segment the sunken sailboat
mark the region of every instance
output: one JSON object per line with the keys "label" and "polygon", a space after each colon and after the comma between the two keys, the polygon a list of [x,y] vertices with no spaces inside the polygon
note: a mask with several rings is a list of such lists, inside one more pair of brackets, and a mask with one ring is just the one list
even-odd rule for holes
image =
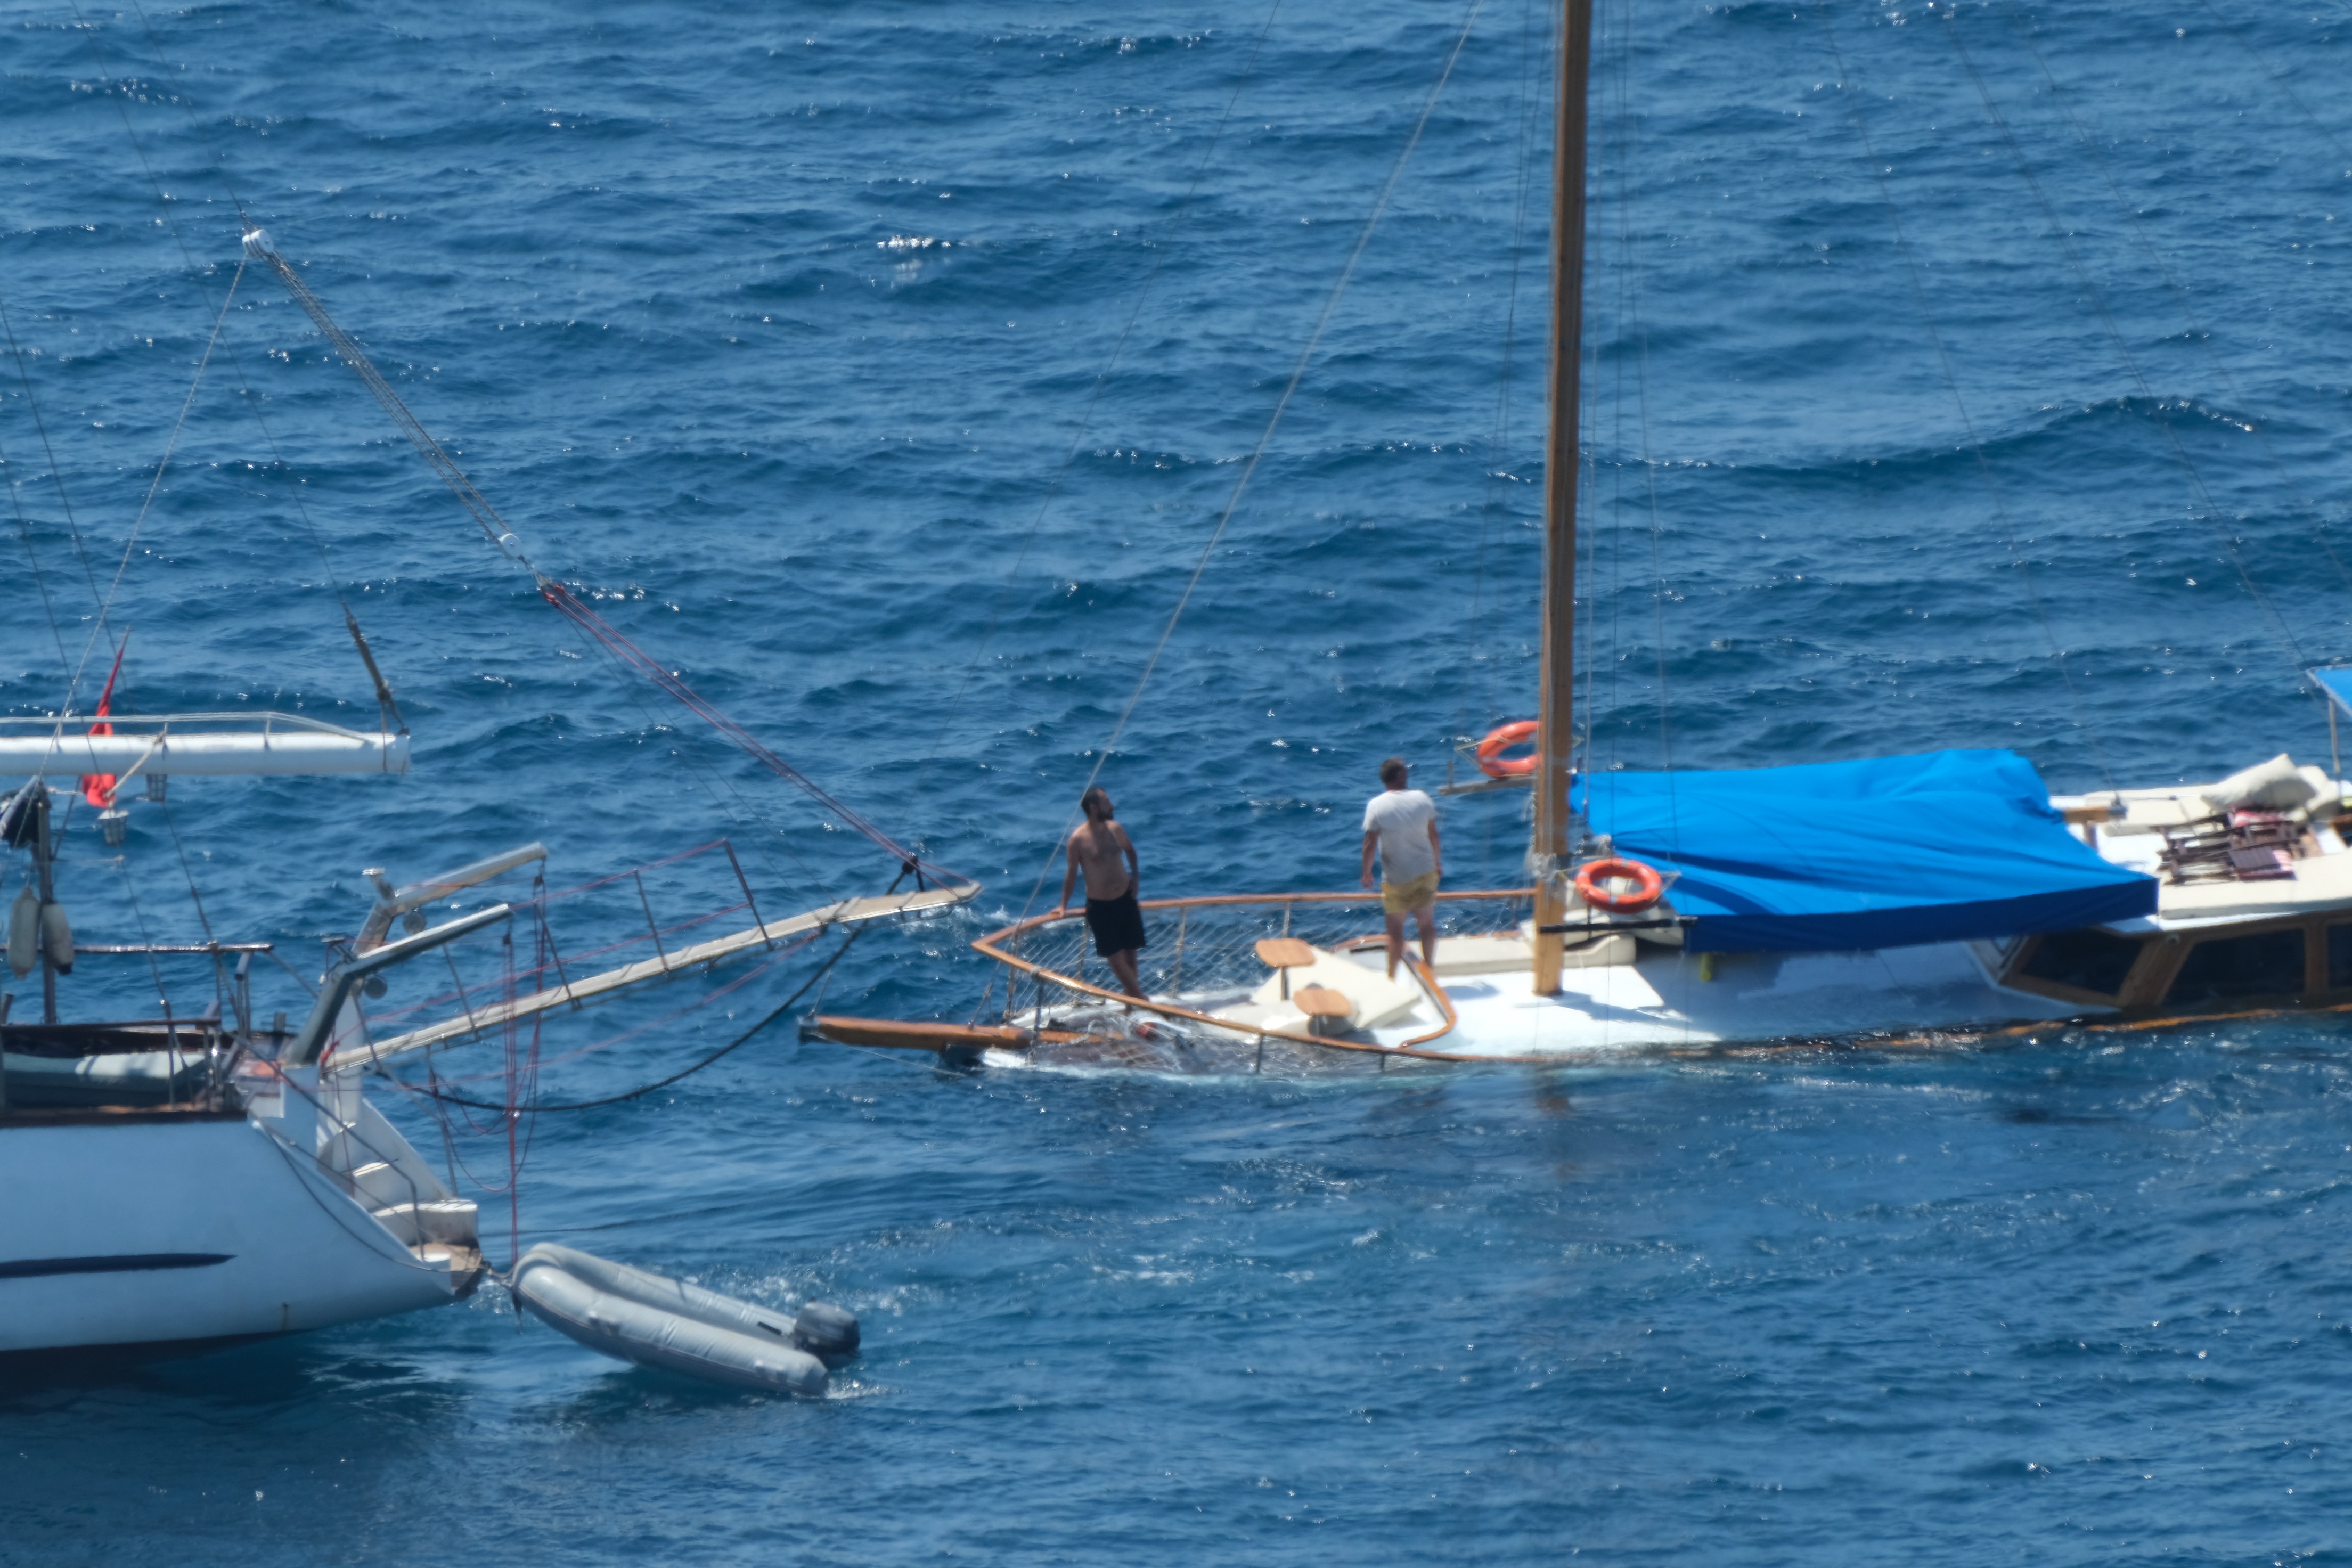
{"label": "sunken sailboat", "polygon": [[[1579,772],[1572,704],[1591,0],[1565,0],[1557,73],[1541,638],[1537,718],[1500,727],[1476,748],[1483,779],[1448,793],[1532,791],[1532,834],[1523,886],[1437,895],[1444,934],[1433,956],[1389,972],[1377,899],[1357,892],[1224,895],[1147,900],[1160,931],[1146,1000],[1122,994],[1089,961],[1077,914],[1025,918],[971,944],[1003,972],[984,1020],[923,1022],[825,1016],[816,1026],[843,1044],[929,1050],[964,1060],[1199,1071],[1384,1070],[1391,1060],[1578,1060],[1620,1053],[2238,1013],[2270,1007],[2352,1006],[2352,810],[2340,773],[2278,759],[2212,783],[2053,796],[2029,763],[2009,751],[1965,750],[1744,771]],[[2352,712],[2352,671],[2311,674],[2334,704]]]}

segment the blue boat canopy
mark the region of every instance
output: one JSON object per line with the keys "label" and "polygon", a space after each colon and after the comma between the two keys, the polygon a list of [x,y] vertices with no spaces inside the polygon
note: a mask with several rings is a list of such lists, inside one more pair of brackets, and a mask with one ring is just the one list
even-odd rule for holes
{"label": "blue boat canopy", "polygon": [[2156,879],[2109,863],[2069,831],[2032,764],[2010,751],[1953,750],[1921,754],[1767,769],[1578,775],[1570,803],[1617,850],[1672,874],[1668,901],[1696,922],[1685,934],[1692,952],[1849,951],[2074,929],[2152,914],[2158,900]]}
{"label": "blue boat canopy", "polygon": [[2316,668],[2306,671],[2307,675],[2336,707],[2352,714],[2352,668]]}

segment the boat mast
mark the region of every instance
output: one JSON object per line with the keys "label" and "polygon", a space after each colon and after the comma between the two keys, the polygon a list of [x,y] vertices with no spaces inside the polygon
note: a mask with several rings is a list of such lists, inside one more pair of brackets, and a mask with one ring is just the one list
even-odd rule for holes
{"label": "boat mast", "polygon": [[1532,850],[1538,885],[1532,988],[1537,994],[1554,994],[1560,984],[1564,935],[1558,929],[1567,919],[1566,882],[1570,823],[1569,797],[1573,742],[1572,702],[1580,331],[1585,216],[1586,148],[1592,0],[1564,0],[1557,98],[1551,249],[1552,304],[1548,384],[1549,424],[1545,471],[1546,530],[1538,766]]}

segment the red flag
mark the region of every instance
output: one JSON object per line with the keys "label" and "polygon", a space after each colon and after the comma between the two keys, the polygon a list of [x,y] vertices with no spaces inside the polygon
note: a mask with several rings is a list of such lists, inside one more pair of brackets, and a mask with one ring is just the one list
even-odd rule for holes
{"label": "red flag", "polygon": [[[105,808],[113,805],[116,774],[92,774],[79,776],[79,786],[84,796],[94,807]],[[96,710],[101,719],[110,711],[110,699],[127,647],[127,637],[118,652]],[[112,735],[113,727],[102,721],[93,725],[89,733],[93,736]]]}

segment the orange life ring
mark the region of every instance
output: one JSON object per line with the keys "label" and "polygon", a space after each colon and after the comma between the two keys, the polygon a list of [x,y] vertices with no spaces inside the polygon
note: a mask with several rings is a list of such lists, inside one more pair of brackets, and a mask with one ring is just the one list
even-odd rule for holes
{"label": "orange life ring", "polygon": [[1505,759],[1500,755],[1503,752],[1535,738],[1541,726],[1536,721],[1523,721],[1503,724],[1488,733],[1477,746],[1475,755],[1480,771],[1490,777],[1502,778],[1523,776],[1536,772],[1540,763],[1538,755]]}
{"label": "orange life ring", "polygon": [[[1634,860],[1614,857],[1591,861],[1578,870],[1572,886],[1584,902],[1612,913],[1637,913],[1654,907],[1663,897],[1664,880],[1654,868]],[[1622,894],[1608,890],[1603,882],[1630,879],[1637,884],[1635,891]]]}

